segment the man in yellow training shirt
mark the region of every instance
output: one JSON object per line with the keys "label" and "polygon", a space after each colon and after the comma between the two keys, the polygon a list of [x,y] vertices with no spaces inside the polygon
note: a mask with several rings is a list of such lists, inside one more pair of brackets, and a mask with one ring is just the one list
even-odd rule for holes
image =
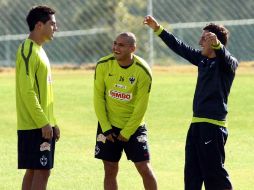
{"label": "man in yellow training shirt", "polygon": [[53,39],[53,34],[57,29],[55,17],[55,12],[52,8],[45,6],[36,6],[31,9],[28,14],[26,19],[29,27],[30,32],[29,36],[18,48],[16,60],[16,96],[17,118],[18,140],[18,169],[27,169],[23,179],[22,190],[46,190],[47,184],[51,169],[53,168],[54,158],[55,141],[60,138],[60,131],[56,124],[56,120],[53,111],[53,96],[52,81],[50,65],[48,58],[42,47],[44,43]]}
{"label": "man in yellow training shirt", "polygon": [[118,164],[124,149],[127,158],[133,162],[142,178],[144,186],[146,190],[157,190],[157,183],[149,162],[150,158],[147,139],[147,132],[144,120],[144,115],[146,111],[148,103],[152,81],[151,71],[147,63],[141,58],[134,54],[136,47],[136,38],[134,34],[129,32],[125,32],[118,35],[113,44],[113,53],[100,59],[96,66],[94,82],[94,102],[95,110],[98,120],[97,139],[95,149],[95,157],[103,161],[105,173],[104,184],[104,189],[109,190],[116,190],[118,187],[116,178],[118,171]]}

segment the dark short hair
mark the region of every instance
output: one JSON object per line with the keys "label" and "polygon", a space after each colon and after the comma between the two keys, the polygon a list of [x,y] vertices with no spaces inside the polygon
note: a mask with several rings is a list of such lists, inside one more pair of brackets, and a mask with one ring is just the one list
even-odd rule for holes
{"label": "dark short hair", "polygon": [[35,26],[39,21],[43,23],[45,23],[49,20],[51,15],[55,14],[56,11],[53,9],[45,5],[40,5],[38,6],[32,7],[28,14],[26,18],[27,23],[29,27],[29,30],[32,31],[34,30]]}
{"label": "dark short hair", "polygon": [[221,25],[217,25],[213,23],[211,23],[209,24],[202,29],[205,30],[206,30],[215,34],[220,42],[224,45],[226,45],[228,41],[229,36],[229,32],[225,27]]}

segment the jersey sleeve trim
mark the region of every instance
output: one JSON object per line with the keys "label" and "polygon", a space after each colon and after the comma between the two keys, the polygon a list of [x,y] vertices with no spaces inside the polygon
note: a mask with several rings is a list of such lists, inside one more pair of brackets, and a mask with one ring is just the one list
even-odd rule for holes
{"label": "jersey sleeve trim", "polygon": [[25,56],[24,51],[24,45],[25,41],[24,43],[23,41],[21,49],[21,54],[23,59],[25,63],[26,69],[26,74],[29,75],[29,67],[28,66],[30,57],[32,53],[33,43],[34,42],[30,42],[29,52],[27,57]]}
{"label": "jersey sleeve trim", "polygon": [[110,60],[115,60],[115,57],[112,55],[108,56],[107,56],[103,58],[97,62],[97,65],[103,63],[108,62]]}
{"label": "jersey sleeve trim", "polygon": [[38,100],[41,105],[40,89],[39,82],[38,80],[37,73],[35,73],[35,79],[38,91]]}
{"label": "jersey sleeve trim", "polygon": [[111,60],[115,60],[115,57],[111,54],[108,56],[104,57],[97,62],[95,69],[94,79],[96,80],[96,74],[97,72],[96,73],[97,67],[98,65],[102,63],[105,63]]}
{"label": "jersey sleeve trim", "polygon": [[146,73],[149,77],[152,82],[152,77],[150,73],[146,67],[145,66],[138,62],[136,62],[136,65],[142,68]]}

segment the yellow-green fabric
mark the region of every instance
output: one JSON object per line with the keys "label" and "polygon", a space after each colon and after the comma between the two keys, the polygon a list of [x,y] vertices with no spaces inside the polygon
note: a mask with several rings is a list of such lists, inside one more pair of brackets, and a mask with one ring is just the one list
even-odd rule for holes
{"label": "yellow-green fabric", "polygon": [[144,115],[147,108],[150,91],[152,80],[151,70],[148,64],[141,58],[135,55],[133,64],[127,68],[122,68],[118,63],[113,54],[107,56],[100,59],[97,64],[95,72],[94,85],[94,105],[96,114],[101,126],[103,133],[109,130],[114,126],[121,129],[121,135],[127,139],[134,133],[140,125],[144,124]]}
{"label": "yellow-green fabric", "polygon": [[204,122],[209,123],[220,126],[225,127],[227,127],[227,122],[225,121],[216,120],[212,119],[206,118],[193,117],[192,119],[192,123],[197,123]]}
{"label": "yellow-green fabric", "polygon": [[164,28],[164,27],[160,25],[159,29],[154,33],[159,36],[163,30]]}
{"label": "yellow-green fabric", "polygon": [[31,40],[27,38],[19,47],[16,56],[16,98],[17,120],[17,130],[29,130],[44,127],[47,123],[53,126],[56,125],[56,120],[54,116],[53,109],[53,98],[52,79],[51,74],[50,63],[46,54],[43,48]]}

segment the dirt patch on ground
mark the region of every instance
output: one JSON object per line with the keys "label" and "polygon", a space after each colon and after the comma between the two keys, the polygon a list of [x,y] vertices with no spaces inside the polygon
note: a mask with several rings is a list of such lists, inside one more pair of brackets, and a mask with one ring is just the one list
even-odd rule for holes
{"label": "dirt patch on ground", "polygon": [[254,74],[254,62],[241,62],[239,65],[239,67],[237,71],[238,73],[249,74]]}

